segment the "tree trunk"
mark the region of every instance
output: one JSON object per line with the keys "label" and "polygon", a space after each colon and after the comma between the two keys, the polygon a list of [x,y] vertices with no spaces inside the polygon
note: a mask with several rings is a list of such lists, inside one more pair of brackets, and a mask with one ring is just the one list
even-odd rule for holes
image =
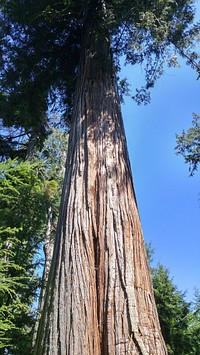
{"label": "tree trunk", "polygon": [[48,217],[46,233],[45,237],[44,248],[43,246],[45,258],[45,262],[42,279],[43,287],[42,285],[41,292],[39,306],[39,310],[40,312],[43,308],[44,301],[45,295],[45,291],[48,279],[51,264],[53,253],[54,244],[55,236],[55,232],[52,214],[53,214],[51,205],[48,210]]}
{"label": "tree trunk", "polygon": [[45,236],[44,246],[43,248],[44,252],[45,260],[42,278],[42,284],[39,298],[37,311],[38,313],[37,317],[33,331],[33,338],[32,342],[33,346],[35,345],[35,341],[38,329],[40,316],[41,312],[44,307],[45,294],[46,290],[47,283],[50,270],[51,263],[53,254],[54,243],[55,239],[55,225],[53,222],[53,216],[52,207],[51,205],[48,209],[48,213],[47,226]]}
{"label": "tree trunk", "polygon": [[65,179],[57,234],[43,312],[39,326],[34,355],[106,355],[123,354],[162,355],[167,353],[161,333],[155,304],[147,259],[133,186],[127,148],[111,56],[110,43],[102,27],[100,35],[90,28],[86,31],[78,77],[72,128],[70,135]]}

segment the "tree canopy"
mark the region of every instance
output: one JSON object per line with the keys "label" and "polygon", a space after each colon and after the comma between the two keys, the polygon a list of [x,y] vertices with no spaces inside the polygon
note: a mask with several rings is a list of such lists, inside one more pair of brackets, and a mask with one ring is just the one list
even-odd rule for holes
{"label": "tree canopy", "polygon": [[[1,58],[0,81],[0,115],[4,127],[9,127],[9,132],[3,132],[0,138],[1,142],[1,153],[5,156],[16,150],[23,155],[27,153],[27,147],[34,143],[41,143],[49,131],[49,111],[54,112],[59,111],[59,115],[63,117],[66,122],[70,123],[78,68],[80,57],[83,25],[90,16],[97,16],[99,1],[90,0],[80,1],[61,0],[39,1],[25,0],[18,2],[12,1],[2,1],[0,7],[0,44]],[[110,1],[104,1],[105,13],[104,23],[110,35],[116,69],[119,70],[119,59],[123,54],[127,63],[144,65],[146,84],[133,95],[138,103],[149,101],[149,89],[154,86],[155,81],[162,75],[165,62],[176,67],[178,54],[185,57],[188,63],[200,74],[199,57],[194,47],[199,39],[199,24],[194,24],[195,10],[195,2],[191,0],[170,0],[142,1],[138,2],[114,0]]]}

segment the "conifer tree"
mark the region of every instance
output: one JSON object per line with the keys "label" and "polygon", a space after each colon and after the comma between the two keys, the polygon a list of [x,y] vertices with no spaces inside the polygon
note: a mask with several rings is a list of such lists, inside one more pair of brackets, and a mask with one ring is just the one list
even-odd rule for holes
{"label": "conifer tree", "polygon": [[[0,236],[1,240],[0,261],[0,321],[4,329],[0,335],[1,348],[0,353],[2,354],[6,353],[5,348],[9,348],[9,353],[14,354],[27,354],[31,349],[31,333],[34,322],[35,314],[32,305],[36,298],[39,285],[39,278],[36,271],[39,261],[37,255],[38,249],[43,240],[44,231],[48,206],[49,202],[46,193],[46,184],[41,175],[41,166],[37,164],[32,164],[29,162],[19,162],[16,160],[10,160],[0,164]],[[9,340],[4,341],[5,338]]]}
{"label": "conifer tree", "polygon": [[[67,139],[67,135],[59,129],[52,129],[51,135],[44,143],[42,151],[34,150],[31,162],[20,162],[16,160],[9,160],[0,164],[0,235],[1,239],[0,256],[0,353],[5,353],[5,349],[9,349],[9,353],[16,354],[27,354],[31,348],[31,340],[36,317],[36,312],[33,306],[33,301],[36,302],[36,297],[41,283],[37,272],[42,266],[41,246],[45,251],[45,262],[42,291],[40,302],[42,303],[42,296],[49,269],[49,264],[51,260],[51,249],[53,245],[53,240],[55,236],[55,226],[58,214],[60,196],[63,178],[63,168],[66,159],[65,152],[62,147],[64,145],[66,150]],[[24,218],[25,210],[27,215],[26,219]]]}
{"label": "conifer tree", "polygon": [[166,344],[169,355],[191,355],[198,354],[200,346],[200,317],[200,302],[199,291],[195,289],[194,298],[194,302],[190,302],[186,300],[186,292],[181,292],[174,283],[173,279],[170,275],[170,270],[159,263],[155,266],[152,266],[153,262],[154,250],[152,247],[151,243],[146,245],[148,258],[150,265],[154,291],[155,299],[156,303],[163,336]]}
{"label": "conifer tree", "polygon": [[190,330],[191,322],[190,323],[191,310],[191,306],[189,302],[186,302],[184,293],[181,293],[173,283],[173,281],[170,277],[169,270],[165,268],[160,264],[158,266],[152,269],[153,283],[155,298],[162,330],[163,335],[166,343],[167,344],[168,354],[178,355],[193,354],[194,349],[192,345],[192,340],[193,336]]}
{"label": "conifer tree", "polygon": [[198,169],[198,168],[200,161],[200,116],[196,114],[194,114],[192,123],[193,127],[189,128],[187,132],[183,131],[181,135],[177,135],[177,141],[176,152],[184,157],[185,163],[189,164],[189,169],[191,177]]}
{"label": "conifer tree", "polygon": [[[146,85],[133,96],[139,102],[149,100],[149,90],[163,72],[164,61],[168,60],[171,65],[176,64],[176,52],[186,57],[188,63],[199,72],[199,59],[192,47],[199,30],[198,26],[192,26],[194,15],[193,1],[189,0],[167,1],[162,0],[134,2],[122,0],[44,1],[25,0],[18,3],[12,0],[2,2],[1,23],[1,48],[4,53],[1,74],[1,114],[4,125],[17,127],[28,138],[27,149],[33,144],[40,143],[47,133],[47,108],[49,102],[58,102],[66,120],[71,123],[67,164],[53,258],[47,286],[45,300],[37,335],[34,353],[38,355],[77,354],[166,354],[167,352],[160,330],[135,195],[132,180],[116,82],[116,72],[119,56],[123,54],[129,63],[146,63],[145,75]],[[3,139],[12,151],[12,137],[8,140]]]}

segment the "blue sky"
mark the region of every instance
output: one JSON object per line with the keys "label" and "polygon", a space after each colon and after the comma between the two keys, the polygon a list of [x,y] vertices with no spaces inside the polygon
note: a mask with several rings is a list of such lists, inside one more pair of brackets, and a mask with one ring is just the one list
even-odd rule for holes
{"label": "blue sky", "polygon": [[[182,62],[181,68],[174,69],[166,68],[165,73],[152,90],[152,96],[151,103],[147,106],[137,106],[131,98],[126,98],[122,109],[136,193],[145,241],[152,241],[152,245],[155,249],[154,262],[160,262],[170,269],[170,274],[179,290],[183,291],[187,290],[187,299],[192,301],[194,287],[200,288],[200,186],[199,182],[200,172],[195,173],[194,177],[189,177],[188,166],[182,157],[175,155],[176,135],[192,126],[192,112],[200,114],[200,82],[196,80],[197,74]],[[127,66],[122,69],[122,75],[127,77],[133,88],[141,83],[142,68],[133,68]]]}

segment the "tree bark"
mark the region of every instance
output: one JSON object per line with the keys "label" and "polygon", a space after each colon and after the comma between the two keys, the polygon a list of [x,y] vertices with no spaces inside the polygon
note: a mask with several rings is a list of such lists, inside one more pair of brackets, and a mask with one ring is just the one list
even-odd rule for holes
{"label": "tree bark", "polygon": [[167,351],[161,333],[154,298],[150,275],[133,185],[127,148],[111,55],[110,42],[103,29],[99,35],[89,27],[86,31],[78,77],[72,128],[70,136],[64,186],[54,252],[43,311],[38,330],[34,355],[98,355],[117,354],[164,355]]}
{"label": "tree bark", "polygon": [[42,284],[40,292],[37,311],[37,317],[33,331],[32,343],[34,347],[35,345],[35,341],[38,329],[40,317],[40,315],[44,307],[45,294],[50,270],[53,253],[54,244],[55,238],[55,223],[53,223],[53,216],[52,207],[51,205],[48,209],[47,227],[46,230],[45,236],[44,247],[43,246],[45,260],[42,278]]}

